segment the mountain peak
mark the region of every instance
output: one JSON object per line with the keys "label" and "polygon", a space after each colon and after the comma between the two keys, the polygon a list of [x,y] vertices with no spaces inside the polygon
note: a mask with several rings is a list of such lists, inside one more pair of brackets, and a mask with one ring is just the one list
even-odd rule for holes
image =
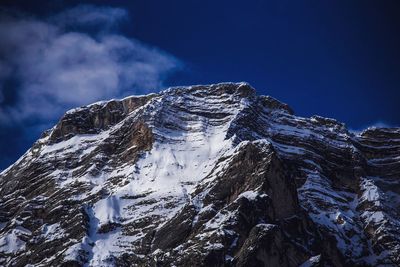
{"label": "mountain peak", "polygon": [[169,88],[165,90],[161,91],[161,94],[179,94],[186,93],[184,94],[190,93],[204,95],[214,95],[216,96],[224,94],[235,94],[244,97],[254,96],[256,93],[256,91],[249,83],[245,82],[231,83],[233,82],[224,82],[226,83],[221,83],[205,85],[198,85],[174,87]]}
{"label": "mountain peak", "polygon": [[157,93],[138,96],[129,96],[122,99],[114,99],[107,101],[102,101],[78,108],[67,111],[55,127],[49,132],[51,141],[54,142],[67,139],[77,134],[94,134],[106,129],[116,124],[126,118],[129,114],[153,100],[158,101],[168,97],[172,97],[178,101],[180,96],[192,96],[197,99],[204,98],[212,98],[214,102],[208,103],[211,105],[218,103],[218,99],[223,99],[229,96],[236,97],[237,104],[244,99],[255,101],[257,98],[266,107],[270,109],[278,109],[293,114],[292,109],[287,105],[269,96],[257,96],[255,89],[245,82],[238,83],[222,83],[207,85],[199,85],[179,87],[172,87]]}
{"label": "mountain peak", "polygon": [[400,140],[398,127],[369,129],[359,135],[351,135],[341,122],[317,116],[309,118],[295,116],[289,106],[269,96],[259,96],[248,83],[222,83],[170,88],[159,93],[99,102],[67,112],[55,126],[44,134],[18,161],[0,174],[0,265],[9,266],[40,265],[47,266],[261,266],[378,265],[395,266],[400,264],[398,253],[400,248],[399,215]]}

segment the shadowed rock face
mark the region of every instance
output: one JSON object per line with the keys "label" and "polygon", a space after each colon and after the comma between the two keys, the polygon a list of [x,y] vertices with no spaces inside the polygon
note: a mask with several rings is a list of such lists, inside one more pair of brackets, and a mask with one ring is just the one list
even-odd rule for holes
{"label": "shadowed rock face", "polygon": [[398,266],[400,246],[400,128],[370,128],[359,134],[350,133],[343,124],[335,120],[314,116],[310,118],[296,117],[288,105],[268,96],[258,96],[253,88],[244,83],[226,83],[213,85],[172,88],[157,94],[101,102],[67,112],[56,126],[49,130],[15,163],[0,174],[0,266],[157,266]]}
{"label": "shadowed rock face", "polygon": [[154,95],[148,95],[150,96],[138,97],[129,97],[122,100],[114,100],[104,103],[99,102],[86,107],[80,108],[67,112],[51,132],[49,139],[49,141],[54,143],[62,140],[66,140],[76,135],[89,134],[96,134],[113,126],[125,118],[129,114],[140,107],[146,104]]}

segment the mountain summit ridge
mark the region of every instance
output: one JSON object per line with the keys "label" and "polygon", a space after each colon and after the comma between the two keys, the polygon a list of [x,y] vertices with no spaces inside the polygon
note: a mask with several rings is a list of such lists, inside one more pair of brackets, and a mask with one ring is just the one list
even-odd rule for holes
{"label": "mountain summit ridge", "polygon": [[159,93],[100,102],[68,111],[53,128],[49,130],[15,163],[0,173],[0,264],[7,266],[156,266],[351,266],[399,265],[400,245],[400,128],[370,128],[358,134],[350,133],[344,124],[335,120],[316,116],[309,118],[297,117],[289,106],[269,96],[258,96],[254,88],[243,82],[170,88]]}

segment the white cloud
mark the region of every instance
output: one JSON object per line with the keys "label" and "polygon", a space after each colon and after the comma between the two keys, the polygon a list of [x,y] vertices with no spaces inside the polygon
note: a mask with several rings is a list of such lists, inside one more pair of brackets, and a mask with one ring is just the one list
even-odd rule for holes
{"label": "white cloud", "polygon": [[18,15],[12,16],[0,16],[0,35],[2,40],[0,46],[0,94],[4,100],[2,89],[7,79],[12,78],[18,80],[18,95],[17,104],[10,106],[0,106],[0,122],[5,123],[25,120],[33,118],[44,121],[58,118],[66,109],[90,103],[98,100],[111,98],[134,93],[143,93],[159,89],[168,74],[178,69],[181,64],[177,59],[155,48],[150,47],[138,41],[116,33],[115,27],[122,21],[127,19],[128,14],[125,10],[117,8],[99,7],[85,5],[76,7],[49,18],[40,20],[32,17]]}

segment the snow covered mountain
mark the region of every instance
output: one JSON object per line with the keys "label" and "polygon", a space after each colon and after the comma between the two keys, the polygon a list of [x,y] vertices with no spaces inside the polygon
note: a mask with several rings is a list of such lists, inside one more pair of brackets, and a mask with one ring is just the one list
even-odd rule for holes
{"label": "snow covered mountain", "polygon": [[400,266],[400,128],[370,128],[358,134],[350,133],[341,122],[317,116],[305,118],[295,116],[290,107],[268,96],[259,96],[247,83],[224,83],[215,85],[172,88],[159,93],[97,103],[67,112],[55,127],[49,130],[16,162],[0,174],[0,266]]}

